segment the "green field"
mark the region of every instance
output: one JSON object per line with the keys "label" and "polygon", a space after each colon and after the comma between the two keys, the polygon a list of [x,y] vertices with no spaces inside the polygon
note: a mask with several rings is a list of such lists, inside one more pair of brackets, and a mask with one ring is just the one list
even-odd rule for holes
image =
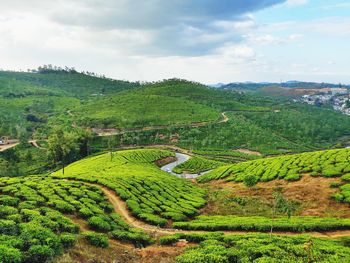
{"label": "green field", "polygon": [[180,239],[185,239],[195,243],[200,243],[196,246],[187,248],[184,254],[177,257],[176,263],[191,263],[196,262],[200,263],[213,262],[221,262],[225,263],[234,262],[254,262],[285,263],[290,262],[294,263],[305,262],[324,262],[322,263],[335,262],[343,263],[347,262],[350,256],[350,249],[347,245],[349,240],[344,238],[343,242],[326,239],[312,238],[308,236],[286,237],[288,236],[271,236],[263,234],[229,235],[225,236],[221,233],[213,234],[179,234],[162,238],[160,243],[167,244],[173,244]]}
{"label": "green field", "polygon": [[162,226],[167,225],[167,219],[178,221],[192,217],[198,214],[198,209],[202,207],[205,203],[204,196],[204,190],[188,182],[161,171],[153,162],[169,156],[173,156],[172,152],[161,150],[131,150],[112,153],[114,156],[108,153],[94,157],[88,158],[72,164],[65,169],[65,175],[62,171],[58,171],[53,174],[54,178],[66,178],[96,183],[106,186],[115,191],[126,203],[129,209],[133,215],[151,224]]}
{"label": "green field", "polygon": [[[100,189],[94,186],[89,186],[79,182],[70,182],[43,176],[30,176],[22,178],[0,178],[0,185],[0,262],[45,262],[62,253],[64,248],[74,246],[81,228],[70,218],[79,218],[85,221],[89,229],[103,233],[109,233],[109,237],[135,243],[137,245],[148,244],[151,240],[146,234],[130,227],[115,213],[113,208]],[[107,236],[94,233],[82,233],[90,242],[99,241],[93,244],[101,247],[108,246]]]}
{"label": "green field", "polygon": [[239,231],[257,231],[266,232],[270,231],[272,224],[275,231],[297,232],[314,231],[324,231],[341,230],[343,229],[350,230],[350,219],[311,217],[304,217],[294,216],[290,218],[284,217],[278,217],[273,219],[265,217],[255,216],[246,217],[236,216],[206,216],[202,215],[191,221],[187,222],[175,222],[173,226],[175,228],[190,230],[222,231],[226,230]]}
{"label": "green field", "polygon": [[199,173],[211,170],[224,165],[226,163],[206,159],[201,157],[193,156],[195,157],[192,157],[187,161],[177,166],[173,169],[173,172],[180,174],[184,172],[195,173],[199,174]]}
{"label": "green field", "polygon": [[277,179],[283,179],[291,181],[300,179],[303,174],[311,174],[312,176],[335,177],[339,177],[350,172],[350,149],[338,149],[336,150],[309,152],[300,154],[261,159],[234,164],[221,167],[203,176],[198,179],[199,182],[204,182],[212,180],[224,179],[228,181],[242,182],[248,176],[256,178],[256,181],[269,181]]}
{"label": "green field", "polygon": [[177,98],[155,95],[144,95],[131,93],[131,94],[116,95],[90,101],[83,105],[72,110],[73,115],[72,119],[80,125],[85,127],[116,128],[120,129],[162,125],[187,124],[199,122],[214,122],[220,120],[220,113],[214,109],[204,105],[198,104],[188,100]]}
{"label": "green field", "polygon": [[[350,149],[345,149],[349,142],[350,121],[349,117],[329,109],[300,104],[277,97],[265,97],[258,93],[243,93],[230,90],[217,90],[198,83],[176,79],[150,83],[143,83],[112,80],[89,73],[79,73],[72,69],[62,70],[46,68],[34,73],[0,71],[0,135],[20,139],[22,144],[0,153],[0,262],[53,262],[64,253],[76,255],[91,248],[98,254],[108,253],[119,247],[134,260],[136,255],[155,253],[170,255],[172,262],[184,263],[231,262],[345,262],[350,258],[349,239],[321,239],[303,235],[287,236],[257,234],[232,235],[232,231],[291,232],[307,232],[311,235],[345,236],[350,228],[350,221],[347,209],[350,202]],[[340,212],[327,208],[323,217],[317,215],[316,207],[304,206],[297,193],[288,197],[288,187],[303,177],[311,182],[326,181],[315,185],[320,188]],[[175,153],[156,146],[172,144],[170,148],[192,154],[192,158],[172,169],[177,173],[198,173],[210,171],[196,180],[186,180],[162,171],[157,165],[172,161]],[[180,238],[192,243],[178,256],[182,249],[178,247],[162,248],[158,245],[174,245]],[[97,136],[92,128],[114,128],[115,136]],[[276,189],[263,189],[263,181],[283,184],[277,199]],[[113,239],[141,248],[156,243],[148,252],[110,240]],[[26,142],[32,138],[39,140],[41,148],[34,148]],[[301,209],[309,210],[311,216],[302,216]],[[231,205],[231,209],[218,209],[218,201],[222,206]],[[140,148],[147,145],[147,149],[119,150],[125,148]],[[62,257],[63,262],[71,262],[70,258]],[[163,236],[170,233],[178,233],[172,236]],[[335,178],[328,182],[325,178]]]}

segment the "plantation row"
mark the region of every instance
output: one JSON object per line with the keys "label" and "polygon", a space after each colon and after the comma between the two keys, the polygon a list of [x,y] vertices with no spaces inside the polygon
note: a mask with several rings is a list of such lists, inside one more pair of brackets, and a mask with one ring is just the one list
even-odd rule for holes
{"label": "plantation row", "polygon": [[176,228],[190,230],[199,230],[214,231],[231,230],[236,231],[240,230],[247,231],[269,231],[272,224],[275,231],[289,231],[293,232],[316,231],[328,231],[335,230],[350,229],[350,219],[338,218],[307,217],[296,216],[291,218],[281,217],[275,218],[272,222],[271,218],[258,216],[242,217],[230,215],[226,216],[204,216],[202,215],[191,221],[187,222],[175,222],[172,227]]}
{"label": "plantation row", "polygon": [[281,236],[262,234],[232,235],[225,235],[222,233],[214,233],[210,234],[176,234],[172,236],[162,237],[160,241],[163,245],[169,245],[174,244],[180,239],[185,239],[191,242],[199,243],[199,246],[187,248],[184,254],[177,256],[176,263],[201,263],[214,262],[227,263],[231,262],[280,263],[323,262],[323,263],[336,262],[348,262],[350,255],[350,250],[349,246],[350,240],[345,238],[341,241],[336,241],[328,239],[311,238],[307,236],[297,236],[293,237]]}
{"label": "plantation row", "polygon": [[[101,190],[96,187],[84,185],[83,183],[58,180],[43,176],[32,176],[23,178],[0,178],[0,262],[45,262],[56,255],[60,254],[65,247],[73,246],[80,228],[66,214],[86,220],[89,228],[95,231],[102,232],[115,239],[132,242],[136,245],[148,244],[151,240],[146,234],[130,227],[122,220],[118,214],[113,213],[113,206],[109,203]],[[89,232],[82,234],[89,242],[97,246],[108,247],[108,237],[103,234]]]}
{"label": "plantation row", "polygon": [[247,176],[254,177],[256,181],[269,181],[277,179],[283,179],[291,181],[299,180],[302,174],[311,174],[312,176],[335,177],[339,177],[346,173],[350,173],[350,149],[340,149],[336,150],[330,150],[306,153],[270,158],[254,160],[221,167],[197,179],[200,182],[206,182],[211,180],[224,179],[228,181],[242,182]]}
{"label": "plantation row", "polygon": [[225,163],[211,160],[200,157],[195,156],[177,166],[173,169],[173,172],[180,174],[184,172],[185,171],[190,173],[194,173],[198,174],[202,172],[211,170],[221,166],[225,165]]}
{"label": "plantation row", "polygon": [[146,149],[148,150],[134,150],[115,152],[112,160],[110,154],[106,154],[86,159],[72,164],[65,169],[65,175],[60,171],[53,174],[54,177],[67,178],[101,184],[113,190],[124,200],[133,215],[151,224],[162,226],[166,225],[168,219],[179,221],[185,220],[198,214],[198,209],[205,205],[204,190],[188,182],[161,171],[153,162],[162,158],[174,155],[168,151]]}
{"label": "plantation row", "polygon": [[250,154],[248,154],[233,150],[221,150],[223,151],[217,150],[193,150],[192,152],[206,158],[207,156],[218,161],[230,161],[231,163],[244,161],[253,160],[261,158],[261,156],[254,155]]}

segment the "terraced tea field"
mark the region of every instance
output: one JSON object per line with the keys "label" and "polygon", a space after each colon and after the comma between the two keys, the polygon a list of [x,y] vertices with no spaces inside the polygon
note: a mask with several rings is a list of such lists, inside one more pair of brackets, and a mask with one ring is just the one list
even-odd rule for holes
{"label": "terraced tea field", "polygon": [[178,221],[187,219],[198,214],[198,209],[204,206],[205,202],[204,196],[206,191],[188,182],[161,171],[153,162],[160,159],[174,155],[172,152],[163,150],[128,150],[130,151],[115,152],[112,160],[110,154],[106,154],[86,159],[68,166],[65,170],[65,175],[60,171],[53,174],[53,177],[84,181],[103,185],[115,191],[125,202],[133,215],[151,224],[162,226],[167,225],[167,219]]}
{"label": "terraced tea field", "polygon": [[0,178],[0,262],[46,262],[56,255],[60,255],[64,248],[72,247],[76,243],[80,230],[80,226],[74,222],[79,219],[84,221],[88,229],[106,234],[100,234],[93,232],[83,232],[82,236],[95,245],[102,247],[108,246],[108,239],[106,233],[111,238],[133,243],[138,246],[148,244],[152,241],[147,234],[137,229],[133,229],[124,222],[119,215],[114,213],[114,208],[109,202],[107,198],[99,188],[81,183],[54,179],[44,176],[33,176],[22,178]]}
{"label": "terraced tea field", "polygon": [[[346,236],[350,236],[350,218],[298,216],[289,217],[277,215],[273,220],[274,235],[252,234],[251,231],[270,232],[272,219],[264,216],[208,215],[201,215],[202,210],[211,194],[205,185],[182,179],[160,170],[155,163],[160,160],[167,160],[175,155],[172,151],[155,149],[139,149],[106,153],[81,160],[66,167],[65,174],[61,169],[48,176],[32,176],[0,179],[0,238],[2,242],[0,246],[0,259],[4,262],[29,262],[33,259],[37,262],[46,262],[66,251],[73,251],[79,239],[102,249],[110,245],[109,239],[114,239],[140,247],[155,244],[171,245],[182,239],[192,242],[200,243],[199,247],[188,249],[177,258],[177,262],[194,262],[199,258],[205,262],[220,260],[227,263],[231,260],[249,260],[253,257],[261,260],[276,259],[280,255],[289,256],[292,262],[307,261],[309,256],[307,247],[312,241],[313,259],[323,263],[329,260],[342,260],[350,255],[350,250],[346,245]],[[271,171],[278,159],[283,164],[289,164],[285,168],[299,167],[301,177],[303,169],[313,163],[320,165],[319,173],[333,169],[344,172],[349,155],[349,150],[333,150],[329,151],[262,159],[230,165],[200,157],[193,157],[180,165],[180,170],[202,171],[215,168],[210,174],[199,177],[198,182],[214,180],[213,174],[217,174],[224,169],[232,169],[247,165],[255,162]],[[265,245],[278,252],[271,254],[267,252],[254,256],[254,252],[246,252],[256,244],[261,250]],[[348,184],[340,184],[338,194],[343,196]],[[306,232],[311,236],[288,236],[295,233]],[[320,239],[319,237],[343,238],[343,241],[328,239]],[[292,249],[282,253],[286,245]],[[323,158],[331,161],[324,165]],[[347,176],[339,174],[345,181]],[[224,179],[234,175],[229,173]],[[245,249],[241,253],[236,249]],[[160,240],[152,239],[159,236]]]}

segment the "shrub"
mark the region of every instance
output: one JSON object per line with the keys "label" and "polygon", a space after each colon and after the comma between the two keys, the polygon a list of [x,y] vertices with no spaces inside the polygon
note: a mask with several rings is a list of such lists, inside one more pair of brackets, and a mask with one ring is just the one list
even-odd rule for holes
{"label": "shrub", "polygon": [[288,181],[298,181],[300,179],[300,175],[298,174],[288,174],[284,179]]}
{"label": "shrub", "polygon": [[248,175],[244,177],[243,182],[246,187],[252,187],[257,184],[258,180],[258,178],[256,176],[252,175]]}
{"label": "shrub", "polygon": [[0,203],[1,205],[12,206],[17,206],[19,202],[19,199],[17,198],[5,195],[4,196],[0,196]]}
{"label": "shrub", "polygon": [[105,235],[100,233],[90,232],[86,232],[82,234],[88,242],[92,245],[96,246],[97,247],[106,248],[109,246],[108,237]]}
{"label": "shrub", "polygon": [[342,185],[340,183],[336,182],[331,182],[330,185],[331,188],[338,188]]}
{"label": "shrub", "polygon": [[16,222],[15,222],[11,220],[4,220],[0,219],[0,234],[11,235],[16,235],[18,231]]}
{"label": "shrub", "polygon": [[117,230],[112,232],[112,237],[115,239],[126,242],[130,242],[134,244],[137,247],[143,247],[149,245],[153,243],[153,241],[146,233],[141,230],[137,229],[130,229],[127,231],[121,231]]}
{"label": "shrub", "polygon": [[50,246],[46,245],[34,245],[30,247],[27,253],[27,257],[26,261],[28,262],[37,263],[46,262],[50,259],[55,255],[55,252]]}
{"label": "shrub", "polygon": [[68,233],[64,233],[60,235],[61,244],[66,248],[74,246],[77,240],[77,239],[76,235]]}
{"label": "shrub", "polygon": [[342,180],[346,182],[350,182],[350,173],[346,173],[348,174],[344,174],[341,178]]}
{"label": "shrub", "polygon": [[79,211],[78,211],[80,216],[84,218],[88,218],[94,215],[94,214],[91,210],[86,207],[81,207],[83,208],[79,209]]}
{"label": "shrub", "polygon": [[172,245],[176,243],[180,238],[180,235],[175,234],[175,235],[164,236],[159,239],[160,244],[163,245]]}
{"label": "shrub", "polygon": [[106,232],[111,230],[111,227],[109,223],[100,217],[98,216],[94,216],[90,218],[89,217],[88,222],[89,226],[93,229],[94,229],[98,231],[102,231]]}
{"label": "shrub", "polygon": [[161,227],[165,226],[167,222],[168,221],[156,215],[143,213],[138,216],[145,221],[151,224],[160,226]]}
{"label": "shrub", "polygon": [[22,254],[19,249],[18,249],[11,247],[5,246],[7,245],[0,244],[0,262],[5,263],[18,263],[22,262]]}

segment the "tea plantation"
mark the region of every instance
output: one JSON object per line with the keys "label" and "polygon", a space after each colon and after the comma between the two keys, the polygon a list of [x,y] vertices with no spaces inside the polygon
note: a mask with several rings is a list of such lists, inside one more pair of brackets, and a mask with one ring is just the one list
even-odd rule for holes
{"label": "tea plantation", "polygon": [[194,173],[199,173],[211,170],[221,166],[225,165],[225,163],[217,161],[207,159],[200,157],[194,156],[185,162],[177,166],[172,171],[179,174],[185,171],[187,172]]}
{"label": "tea plantation", "polygon": [[113,190],[124,200],[133,215],[151,224],[162,226],[166,226],[168,218],[174,221],[181,221],[192,217],[198,214],[198,209],[205,205],[204,190],[187,181],[178,178],[160,170],[153,162],[162,158],[175,155],[170,151],[146,149],[148,150],[131,150],[105,154],[83,160],[72,164],[65,169],[65,175],[60,170],[52,175],[57,178],[64,178],[84,181],[103,185]]}
{"label": "tea plantation", "polygon": [[239,163],[221,167],[198,179],[199,182],[206,182],[212,180],[224,179],[228,181],[242,182],[248,176],[252,176],[256,178],[256,181],[260,181],[264,182],[279,179],[284,179],[290,181],[299,180],[303,174],[309,174],[313,176],[334,177],[339,177],[350,172],[350,149],[338,149],[336,150],[330,150],[304,153],[293,155],[287,155],[278,157],[261,159]]}
{"label": "tea plantation", "polygon": [[266,234],[227,235],[219,233],[213,234],[177,234],[165,237],[160,240],[162,244],[173,244],[180,239],[185,239],[191,242],[199,243],[199,246],[186,248],[185,253],[177,257],[176,263],[201,263],[214,262],[227,263],[231,262],[280,263],[323,262],[340,262],[344,263],[349,261],[350,255],[350,249],[347,245],[349,240],[337,241],[328,239],[312,238],[308,236],[270,236]]}
{"label": "tea plantation", "polygon": [[151,240],[148,235],[139,230],[130,228],[117,214],[113,213],[114,209],[100,189],[94,186],[85,185],[84,183],[59,180],[43,176],[31,176],[22,178],[0,178],[0,262],[45,262],[53,257],[62,253],[63,249],[75,245],[79,231],[79,226],[71,219],[78,218],[85,220],[88,228],[101,233],[90,232],[83,235],[89,242],[97,246],[104,247],[108,246],[108,240],[107,235],[112,238],[133,243],[138,246],[149,244]]}
{"label": "tea plantation", "polygon": [[225,230],[250,231],[256,231],[267,232],[271,230],[271,224],[276,231],[289,231],[293,232],[316,231],[328,231],[345,229],[350,230],[350,219],[346,218],[335,218],[315,217],[307,216],[303,217],[299,216],[294,216],[290,218],[286,217],[279,217],[274,219],[272,224],[272,218],[257,216],[244,217],[240,216],[206,216],[202,215],[191,221],[187,222],[174,222],[173,227],[182,229],[191,230],[221,231]]}

